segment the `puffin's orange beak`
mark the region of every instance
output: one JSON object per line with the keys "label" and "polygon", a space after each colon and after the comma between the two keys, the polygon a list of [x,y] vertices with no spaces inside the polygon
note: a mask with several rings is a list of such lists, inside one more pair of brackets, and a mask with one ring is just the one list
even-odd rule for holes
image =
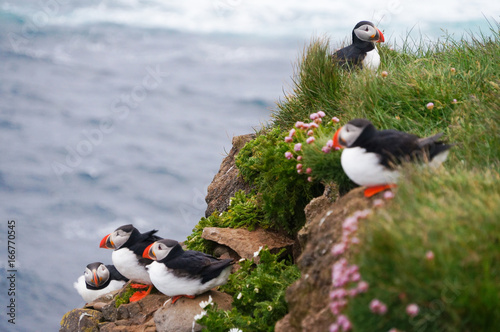
{"label": "puffin's orange beak", "polygon": [[100,248],[111,249],[115,249],[114,244],[110,239],[110,235],[112,234],[108,234],[101,240],[100,244]]}
{"label": "puffin's orange beak", "polygon": [[343,127],[339,128],[336,132],[333,137],[333,147],[336,148],[340,149],[344,147],[340,145],[338,136],[339,136],[340,131],[342,128]]}
{"label": "puffin's orange beak", "polygon": [[379,34],[379,40],[378,38],[377,42],[385,42],[385,39],[383,34],[377,27],[377,30]]}
{"label": "puffin's orange beak", "polygon": [[99,279],[95,270],[93,274],[94,276],[94,281],[95,287],[98,287],[99,283]]}
{"label": "puffin's orange beak", "polygon": [[156,257],[154,253],[151,249],[154,243],[152,245],[151,243],[148,247],[147,246],[143,252],[143,258],[151,259],[152,260],[156,260]]}

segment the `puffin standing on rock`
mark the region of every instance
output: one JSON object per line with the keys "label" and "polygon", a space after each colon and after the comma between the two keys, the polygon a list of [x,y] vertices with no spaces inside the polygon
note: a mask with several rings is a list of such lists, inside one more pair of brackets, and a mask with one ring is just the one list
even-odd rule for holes
{"label": "puffin standing on rock", "polygon": [[130,284],[134,288],[144,288],[148,287],[147,291],[143,291],[137,292],[130,298],[130,302],[138,301],[150,293],[153,286],[145,267],[153,262],[151,259],[143,258],[142,254],[145,248],[161,238],[154,235],[158,230],[154,230],[144,233],[140,233],[132,224],[121,226],[114,231],[103,238],[100,243],[100,248],[113,249],[112,258],[113,264],[120,273],[132,281],[142,284]]}
{"label": "puffin standing on rock", "polygon": [[99,297],[112,291],[121,289],[126,283],[128,279],[118,272],[116,268],[112,265],[105,265],[100,262],[95,262],[87,265],[83,275],[78,278],[77,282],[73,283],[74,287],[82,297],[86,303],[90,303]]}
{"label": "puffin standing on rock", "polygon": [[352,32],[352,44],[335,52],[332,56],[341,66],[351,68],[357,67],[358,68],[367,68],[376,72],[380,64],[380,57],[374,43],[377,42],[385,42],[384,36],[380,30],[372,23],[368,21],[362,21],[357,23]]}
{"label": "puffin standing on rock", "polygon": [[438,140],[444,133],[439,133],[430,137],[424,138],[395,130],[377,130],[371,122],[365,119],[355,119],[350,121],[336,132],[333,139],[334,147],[344,149],[341,156],[341,164],[344,171],[349,178],[358,185],[368,187],[365,191],[365,196],[370,197],[379,192],[394,187],[400,173],[395,167],[403,161],[414,162],[426,162],[431,167],[437,167],[445,161],[452,146]]}
{"label": "puffin standing on rock", "polygon": [[146,248],[143,253],[143,257],[156,260],[147,267],[151,280],[155,287],[162,293],[172,297],[172,303],[174,303],[183,296],[194,298],[196,295],[201,294],[215,287],[225,284],[231,272],[232,259],[219,259],[205,253],[189,250],[185,252],[177,241],[168,239],[164,239],[155,242]]}

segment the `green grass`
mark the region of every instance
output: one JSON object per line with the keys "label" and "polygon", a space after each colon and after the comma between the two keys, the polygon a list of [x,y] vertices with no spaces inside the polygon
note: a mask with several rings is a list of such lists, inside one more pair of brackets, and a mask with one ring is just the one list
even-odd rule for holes
{"label": "green grass", "polygon": [[[356,331],[387,331],[392,328],[404,331],[497,331],[500,313],[500,177],[497,172],[489,171],[479,172],[464,170],[433,173],[412,170],[400,184],[393,204],[373,216],[363,224],[363,243],[357,259],[363,279],[370,283],[370,291],[352,300],[348,312]],[[369,302],[375,297],[388,305],[388,313],[382,316],[370,313]],[[411,319],[404,310],[409,303],[416,303],[420,308],[420,313]],[[431,250],[436,257],[432,260],[427,260],[424,255]]]}

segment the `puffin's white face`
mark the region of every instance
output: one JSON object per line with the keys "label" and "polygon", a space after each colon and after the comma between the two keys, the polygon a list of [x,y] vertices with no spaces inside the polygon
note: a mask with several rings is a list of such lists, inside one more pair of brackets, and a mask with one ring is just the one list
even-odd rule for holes
{"label": "puffin's white face", "polygon": [[115,249],[119,249],[122,245],[126,243],[130,237],[133,231],[127,232],[122,229],[117,229],[112,233],[110,234],[110,238],[109,238]]}
{"label": "puffin's white face", "polygon": [[354,32],[358,38],[364,41],[372,42],[383,41],[383,36],[379,30],[375,27],[372,26],[368,24],[365,24],[361,26],[354,30]]}
{"label": "puffin's white face", "polygon": [[100,264],[96,269],[90,269],[87,267],[84,273],[85,281],[87,284],[96,287],[98,287],[104,283],[109,279],[109,271],[104,264]]}
{"label": "puffin's white face", "polygon": [[170,245],[160,241],[154,242],[150,250],[150,257],[155,260],[161,260],[165,258],[170,252],[173,248],[173,245]]}
{"label": "puffin's white face", "polygon": [[356,141],[363,131],[365,129],[352,125],[354,124],[347,123],[346,125],[342,127],[338,135],[338,138],[339,144],[345,147],[351,147],[354,142]]}

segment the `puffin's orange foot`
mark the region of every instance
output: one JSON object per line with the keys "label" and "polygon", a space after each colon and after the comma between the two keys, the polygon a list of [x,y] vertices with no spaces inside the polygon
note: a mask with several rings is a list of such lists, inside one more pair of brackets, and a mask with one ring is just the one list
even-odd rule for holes
{"label": "puffin's orange foot", "polygon": [[172,304],[173,304],[182,297],[187,297],[191,299],[193,299],[196,297],[192,295],[178,295],[173,297],[172,298]]}
{"label": "puffin's orange foot", "polygon": [[130,286],[131,287],[135,289],[144,288],[151,287],[148,285],[141,284],[131,283]]}
{"label": "puffin's orange foot", "polygon": [[370,187],[367,187],[364,192],[364,196],[367,197],[372,197],[372,196],[385,190],[393,188],[397,186],[396,184],[388,184],[386,185],[382,185]]}
{"label": "puffin's orange foot", "polygon": [[149,287],[146,285],[140,285],[146,287],[134,287],[131,285],[134,288],[143,288],[147,287],[149,288],[145,291],[138,291],[136,292],[130,297],[129,302],[134,302],[138,301],[142,299],[150,293],[152,289],[153,285],[149,285]]}

